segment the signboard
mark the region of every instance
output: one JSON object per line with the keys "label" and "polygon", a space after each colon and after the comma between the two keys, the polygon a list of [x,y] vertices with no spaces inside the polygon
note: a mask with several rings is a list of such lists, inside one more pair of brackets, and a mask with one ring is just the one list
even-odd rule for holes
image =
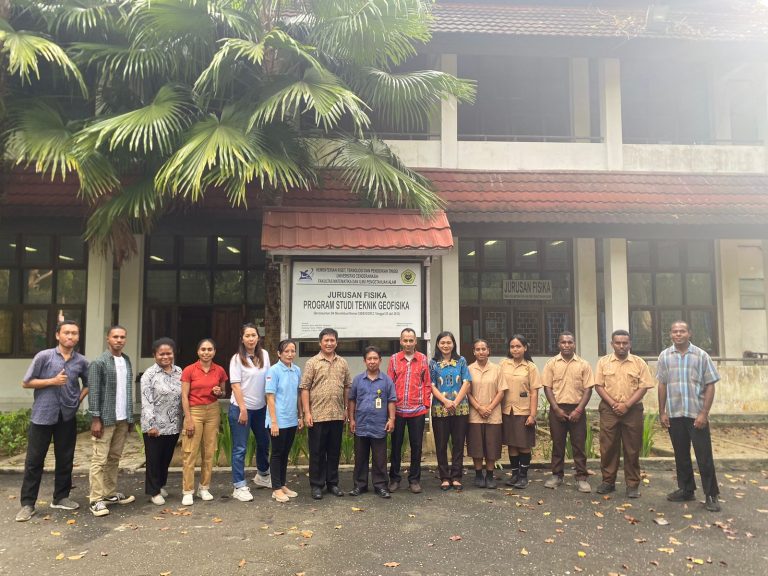
{"label": "signboard", "polygon": [[291,338],[317,338],[322,328],[331,327],[337,330],[340,338],[399,338],[401,330],[406,327],[413,328],[419,335],[422,331],[422,270],[420,262],[374,263],[327,262],[298,262],[293,262],[291,305]]}
{"label": "signboard", "polygon": [[503,298],[514,300],[552,300],[552,285],[550,280],[537,280],[504,280],[503,285]]}

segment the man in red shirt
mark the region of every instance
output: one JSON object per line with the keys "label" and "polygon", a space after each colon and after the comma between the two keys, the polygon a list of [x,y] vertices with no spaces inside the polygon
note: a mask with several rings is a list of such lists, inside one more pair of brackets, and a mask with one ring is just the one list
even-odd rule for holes
{"label": "man in red shirt", "polygon": [[425,418],[430,406],[431,396],[431,384],[428,360],[424,354],[416,350],[417,340],[415,331],[410,328],[404,328],[400,337],[401,351],[391,356],[387,372],[394,383],[397,397],[395,426],[392,435],[389,491],[393,492],[399,489],[401,478],[400,474],[402,450],[406,426],[408,430],[410,449],[410,467],[408,477],[411,492],[415,494],[423,492],[420,482],[422,446],[425,424]]}

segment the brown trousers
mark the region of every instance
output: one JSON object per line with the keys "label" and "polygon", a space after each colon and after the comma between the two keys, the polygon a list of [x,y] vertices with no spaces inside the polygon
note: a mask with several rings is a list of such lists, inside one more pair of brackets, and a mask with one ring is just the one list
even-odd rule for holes
{"label": "brown trousers", "polygon": [[[553,444],[551,462],[553,475],[563,477],[566,451],[566,437],[570,433],[571,444],[576,472],[575,479],[586,479],[588,475],[587,468],[587,461],[585,447],[587,432],[587,418],[583,412],[578,421],[574,422],[567,420],[563,422],[555,417],[554,413],[550,408],[549,417],[550,432]],[[578,404],[557,404],[568,416],[576,408]]]}
{"label": "brown trousers", "polygon": [[201,459],[201,465],[200,488],[209,489],[212,475],[213,460],[216,448],[220,423],[220,410],[218,401],[210,404],[190,407],[190,415],[195,425],[195,432],[191,438],[186,435],[186,424],[182,432],[182,442],[183,464],[182,486],[184,494],[193,494],[194,489],[195,464],[199,452]]}
{"label": "brown trousers", "polygon": [[600,428],[599,439],[601,455],[601,466],[603,482],[609,484],[615,484],[618,471],[621,452],[623,448],[625,485],[629,487],[637,487],[640,482],[640,466],[639,457],[642,444],[643,426],[643,404],[639,403],[632,406],[624,416],[617,416],[606,402],[602,401],[599,406],[600,422]]}

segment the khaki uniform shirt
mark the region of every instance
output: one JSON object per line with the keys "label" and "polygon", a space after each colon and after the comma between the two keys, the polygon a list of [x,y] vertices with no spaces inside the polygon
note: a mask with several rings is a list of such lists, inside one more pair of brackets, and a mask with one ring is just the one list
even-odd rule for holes
{"label": "khaki uniform shirt", "polygon": [[541,383],[538,370],[534,363],[525,360],[517,367],[512,359],[506,358],[500,364],[503,379],[508,387],[502,403],[502,413],[508,415],[530,415],[530,397],[532,391],[541,388]]}
{"label": "khaki uniform shirt", "polygon": [[580,404],[585,389],[594,387],[594,378],[590,364],[575,353],[571,361],[567,361],[559,354],[547,361],[542,374],[542,386],[551,388],[558,404]]}
{"label": "khaki uniform shirt", "polygon": [[619,360],[613,352],[603,357],[598,361],[595,372],[595,386],[604,386],[607,393],[615,400],[619,402],[626,402],[639,387],[649,389],[655,387],[655,380],[652,376],[648,366],[644,360],[630,353],[625,360]]}
{"label": "khaki uniform shirt", "polygon": [[349,368],[345,359],[336,355],[330,362],[321,354],[317,354],[306,362],[302,375],[300,386],[300,390],[308,390],[310,395],[309,402],[313,421],[318,422],[341,420],[345,420],[344,390],[351,386],[351,377]]}
{"label": "khaki uniform shirt", "polygon": [[[490,362],[485,363],[487,364],[482,369],[476,361],[468,366],[472,379],[470,392],[475,400],[481,405],[486,405],[490,404],[498,392],[503,390],[507,390],[508,386],[501,376],[501,371],[499,366]],[[501,401],[494,409],[489,417],[485,419],[474,409],[470,402],[469,423],[482,424],[502,424]]]}

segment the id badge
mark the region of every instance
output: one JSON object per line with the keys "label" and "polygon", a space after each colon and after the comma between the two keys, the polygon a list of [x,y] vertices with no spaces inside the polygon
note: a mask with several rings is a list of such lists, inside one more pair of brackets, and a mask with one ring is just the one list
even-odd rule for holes
{"label": "id badge", "polygon": [[381,409],[382,407],[382,399],[380,398],[376,398],[375,401],[375,408],[377,409]]}

